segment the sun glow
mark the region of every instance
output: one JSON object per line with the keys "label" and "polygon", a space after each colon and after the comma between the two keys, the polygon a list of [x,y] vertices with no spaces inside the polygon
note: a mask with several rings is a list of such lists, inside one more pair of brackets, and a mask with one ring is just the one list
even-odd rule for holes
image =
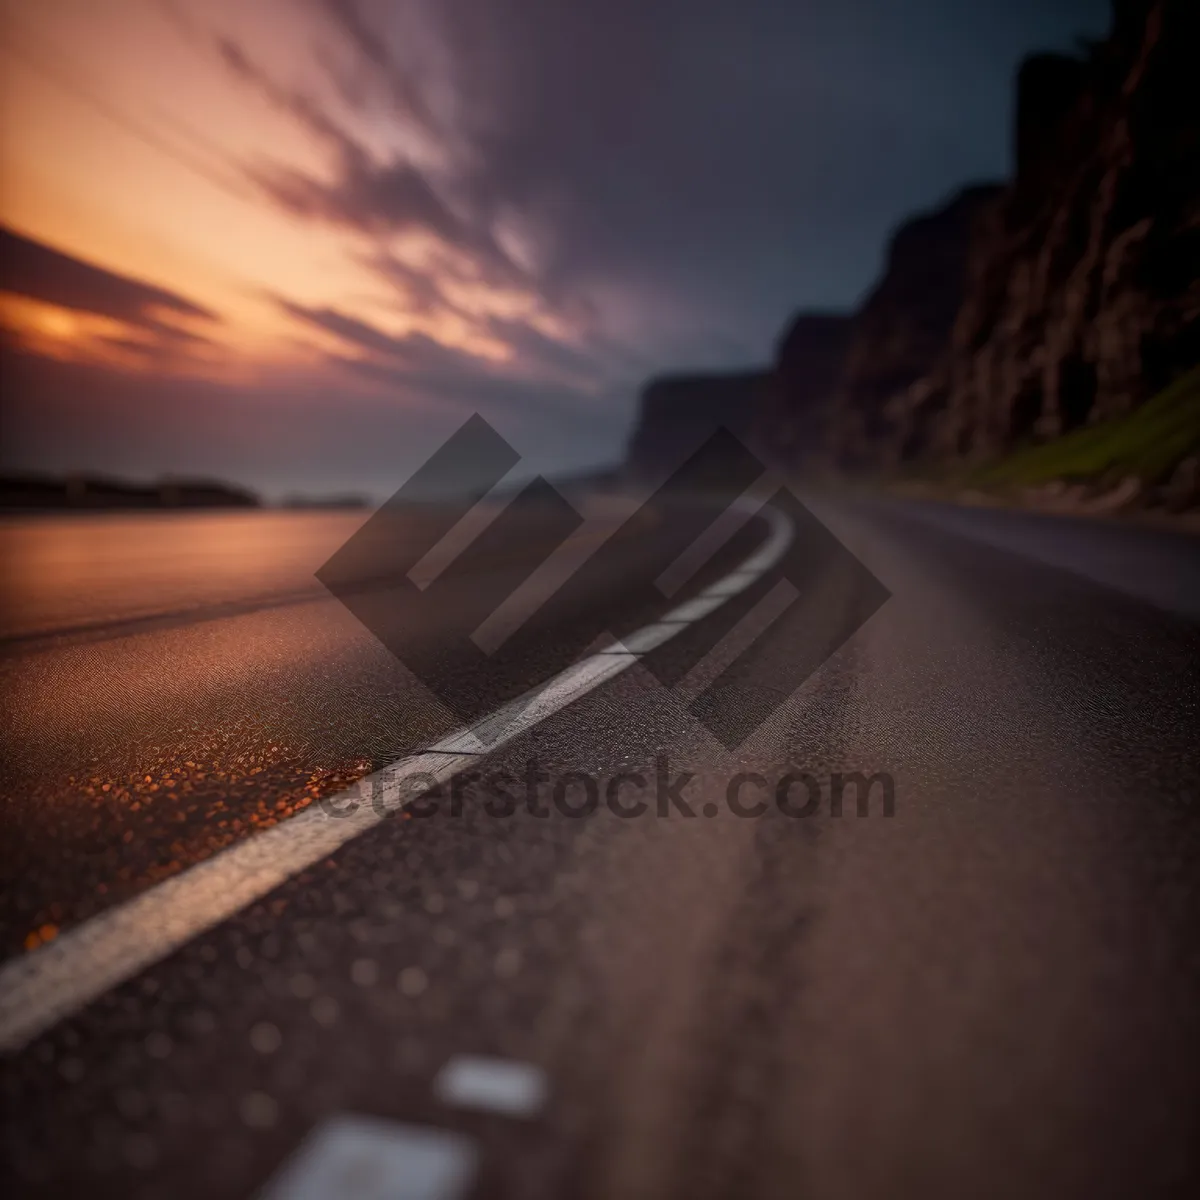
{"label": "sun glow", "polygon": [[97,354],[104,358],[103,347],[106,342],[138,340],[143,333],[133,325],[111,318],[93,314],[77,312],[11,293],[0,292],[0,325],[19,347],[32,352],[70,361],[94,361]]}

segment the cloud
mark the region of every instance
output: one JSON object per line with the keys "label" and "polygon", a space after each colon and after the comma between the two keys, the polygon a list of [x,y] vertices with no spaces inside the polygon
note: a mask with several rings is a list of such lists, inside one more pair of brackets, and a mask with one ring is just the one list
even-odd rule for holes
{"label": "cloud", "polygon": [[261,95],[276,108],[292,117],[320,141],[339,149],[352,143],[345,131],[339,124],[328,117],[319,105],[299,91],[278,84],[254,62],[238,43],[227,37],[217,36],[213,42],[217,55],[234,76]]}
{"label": "cloud", "polygon": [[392,384],[403,381],[440,393],[457,392],[465,381],[483,382],[502,391],[510,387],[556,394],[563,400],[594,396],[616,381],[631,386],[637,374],[616,380],[610,364],[591,350],[552,337],[523,322],[493,317],[480,323],[494,344],[506,346],[513,358],[501,364],[445,344],[418,331],[397,336],[386,333],[369,323],[331,307],[313,308],[276,298],[278,306],[292,318],[329,333],[356,349],[369,352],[367,356],[330,355],[328,360],[378,382]]}
{"label": "cloud", "polygon": [[[365,80],[405,86],[393,119],[437,133],[450,149],[433,187],[468,233],[459,245],[483,246],[503,213],[517,213],[539,246],[529,281],[551,305],[602,289],[618,309],[631,294],[654,295],[664,325],[724,328],[731,354],[766,353],[791,311],[806,304],[851,304],[871,281],[888,230],[908,212],[926,206],[968,180],[1001,175],[1007,163],[1013,68],[1022,52],[1104,22],[1107,0],[915,0],[899,7],[889,0],[740,0],[408,0],[319,0],[316,6]],[[364,229],[417,219],[411,180],[386,164],[364,174],[345,170],[323,197],[323,211]],[[376,98],[362,106],[375,125],[387,122]]]}
{"label": "cloud", "polygon": [[[435,129],[437,124],[425,94],[412,71],[396,61],[390,53],[381,31],[370,26],[356,0],[317,0],[318,6],[345,37],[353,51],[359,65],[372,69],[378,79],[382,81],[397,111],[427,129]],[[363,94],[360,77],[358,86],[347,86],[346,72],[338,72],[343,95],[361,101]],[[352,77],[358,77],[358,72],[350,72]]]}
{"label": "cloud", "polygon": [[376,245],[372,245],[359,259],[367,269],[382,279],[397,294],[397,298],[408,312],[427,316],[449,305],[438,279],[432,272],[415,267]]}
{"label": "cloud", "polygon": [[391,335],[362,320],[332,308],[311,308],[280,298],[276,301],[282,309],[295,319],[321,329],[356,347],[378,354],[391,361],[391,371],[402,369],[417,372],[464,370],[479,362],[473,356],[447,346],[422,333],[416,332],[400,336]]}
{"label": "cloud", "polygon": [[456,246],[484,248],[475,232],[454,214],[423,173],[411,164],[398,159],[384,164],[373,163],[360,148],[349,143],[343,147],[336,179],[332,182],[320,181],[295,170],[268,165],[250,169],[251,178],[281,207],[295,215],[339,225],[373,235],[423,229]]}
{"label": "cloud", "polygon": [[187,340],[200,340],[200,335],[182,329],[160,319],[155,313],[167,313],[214,322],[218,319],[214,313],[176,293],[99,267],[59,251],[9,229],[0,227],[0,289],[23,297],[75,311],[111,318],[156,334]]}
{"label": "cloud", "polygon": [[392,336],[359,319],[331,308],[309,308],[283,300],[276,300],[289,315],[333,335],[363,354],[325,353],[326,363],[370,384],[376,390],[432,410],[487,414],[490,420],[504,414],[527,429],[525,437],[535,443],[539,435],[528,433],[528,426],[546,431],[575,430],[582,453],[590,444],[593,461],[615,452],[629,415],[623,387],[597,387],[598,365],[586,354],[519,324],[495,321],[495,334],[506,338],[522,352],[516,363],[495,364],[447,346],[420,333]]}
{"label": "cloud", "polygon": [[576,383],[585,384],[603,379],[612,372],[612,364],[590,349],[569,343],[549,336],[529,324],[520,321],[493,317],[487,321],[487,327],[491,334],[513,350],[521,361],[531,364]]}
{"label": "cloud", "polygon": [[[301,90],[281,85],[232,39],[219,36],[213,41],[220,59],[237,78],[298,123],[332,155],[332,177],[319,177],[270,160],[239,164],[245,177],[278,207],[297,217],[346,229],[383,242],[392,234],[421,230],[475,259],[479,267],[497,281],[515,282],[523,275],[493,236],[490,216],[478,210],[466,212],[463,196],[454,197],[446,180],[435,181],[429,169],[396,152],[382,158],[374,154],[319,102]],[[354,92],[361,87],[363,74],[383,82],[390,122],[409,122],[436,140],[440,137],[421,91],[408,72],[397,65],[348,0],[319,0],[319,5],[345,37],[356,63],[350,79],[327,51],[317,58],[341,98],[364,103]]]}

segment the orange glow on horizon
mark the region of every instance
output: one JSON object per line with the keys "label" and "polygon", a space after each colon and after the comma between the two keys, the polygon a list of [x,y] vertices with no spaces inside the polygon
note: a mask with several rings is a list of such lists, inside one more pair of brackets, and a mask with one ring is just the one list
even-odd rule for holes
{"label": "orange glow on horizon", "polygon": [[[426,229],[409,229],[380,241],[367,231],[309,220],[287,211],[256,190],[243,169],[269,164],[328,181],[334,164],[329,145],[245,80],[237,78],[215,50],[214,35],[228,36],[281,87],[306,95],[380,161],[403,152],[431,162],[438,155],[399,119],[383,124],[349,110],[312,56],[320,19],[271,0],[248,6],[238,0],[180,0],[173,11],[153,0],[59,0],[45,7],[0,0],[5,99],[0,111],[0,222],[55,249],[115,273],[166,289],[216,314],[215,322],[195,323],[164,313],[163,323],[201,335],[202,341],[7,295],[0,306],[0,320],[23,349],[63,360],[222,379],[268,370],[328,365],[329,357],[367,359],[384,367],[404,368],[405,348],[372,347],[286,310],[286,304],[318,314],[328,310],[397,340],[418,334],[483,365],[521,367],[517,351],[490,325],[494,319],[524,323],[551,337],[571,337],[571,328],[535,292],[489,282],[470,254]],[[372,265],[382,248],[430,282],[435,300],[416,301]]]}
{"label": "orange glow on horizon", "polygon": [[20,351],[64,362],[85,364],[132,373],[197,377],[230,382],[248,382],[247,368],[252,365],[224,345],[209,339],[200,322],[183,320],[176,313],[156,309],[147,314],[162,329],[108,316],[68,308],[0,290],[0,328]]}
{"label": "orange glow on horizon", "polygon": [[138,327],[109,317],[75,311],[7,292],[0,292],[0,325],[22,350],[64,361],[79,362],[94,362],[104,365],[121,365],[130,359],[129,352],[122,353],[120,345],[145,343],[147,350],[154,345]]}

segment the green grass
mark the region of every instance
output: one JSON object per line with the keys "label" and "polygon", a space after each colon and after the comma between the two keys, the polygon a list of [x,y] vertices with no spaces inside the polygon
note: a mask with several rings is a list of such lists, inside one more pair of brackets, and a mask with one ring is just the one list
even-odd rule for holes
{"label": "green grass", "polygon": [[973,474],[970,483],[983,487],[1031,487],[1057,480],[1074,481],[1116,480],[1134,475],[1150,486],[1164,481],[1181,460],[1200,451],[1200,368],[1196,368],[1132,413],[1072,433],[1054,441],[1021,449]]}

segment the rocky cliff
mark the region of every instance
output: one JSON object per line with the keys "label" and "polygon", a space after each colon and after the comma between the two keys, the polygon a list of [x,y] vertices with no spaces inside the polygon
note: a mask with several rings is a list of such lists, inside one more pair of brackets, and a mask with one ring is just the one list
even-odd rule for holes
{"label": "rocky cliff", "polygon": [[651,381],[642,389],[638,416],[627,452],[627,465],[640,476],[660,474],[678,464],[685,455],[719,427],[729,428],[765,460],[788,466],[816,455],[824,443],[830,398],[841,372],[852,328],[852,318],[842,314],[802,313],[788,326],[776,349],[776,368],[725,374],[693,374],[662,377]]}
{"label": "rocky cliff", "polygon": [[[845,465],[871,461],[888,429],[885,407],[888,401],[931,370],[946,345],[964,297],[968,251],[977,224],[996,204],[1003,190],[998,186],[977,186],[963,190],[938,211],[922,215],[901,226],[890,241],[884,275],[857,313],[800,312],[790,323],[777,345],[774,372],[748,377],[689,376],[654,382],[644,390],[640,419],[631,447],[631,459],[658,460],[704,425],[725,424],[748,439],[762,456],[786,467],[818,464],[834,458]],[[752,414],[744,407],[752,392],[756,409]]]}
{"label": "rocky cliff", "polygon": [[[1115,0],[1112,33],[1075,56],[1040,53],[1023,62],[1018,75],[1013,118],[1014,176],[1008,184],[967,187],[940,209],[903,224],[892,237],[882,278],[855,314],[799,314],[784,334],[770,375],[661,380],[647,388],[630,454],[642,465],[660,459],[699,428],[723,423],[746,434],[760,452],[789,466],[816,463],[873,471],[910,463],[963,463],[995,461],[1014,448],[1050,442],[1088,426],[1113,426],[1200,363],[1200,92],[1196,67],[1200,36],[1200,0]],[[1200,455],[1199,439],[1176,431],[1179,454],[1153,457],[1168,474]]]}
{"label": "rocky cliff", "polygon": [[750,432],[756,448],[769,460],[788,466],[821,458],[827,437],[831,400],[842,374],[854,329],[853,317],[843,314],[802,312],[793,319],[777,345],[775,369],[764,391],[764,405]]}
{"label": "rocky cliff", "polygon": [[840,457],[883,464],[912,460],[991,460],[1015,445],[1053,439],[1079,427],[1124,416],[1200,361],[1200,88],[1196,81],[1196,52],[1200,42],[1200,5],[1193,0],[1117,0],[1112,35],[1079,59],[1042,55],[1026,61],[1017,80],[1015,177],[996,203],[980,215],[966,259],[966,290],[946,344],[929,371],[885,399],[876,425],[841,428],[832,448]]}
{"label": "rocky cliff", "polygon": [[872,290],[852,322],[848,349],[830,398],[827,445],[838,463],[849,466],[872,461],[891,433],[887,405],[892,398],[907,389],[933,369],[948,342],[966,295],[968,251],[981,225],[995,209],[1003,190],[1000,186],[976,186],[963,190],[939,210],[922,215],[902,225],[892,237],[881,282]]}
{"label": "rocky cliff", "polygon": [[652,380],[642,389],[638,419],[627,450],[627,465],[635,475],[654,477],[670,470],[717,429],[724,426],[745,440],[750,438],[752,428],[768,405],[770,372],[765,370],[735,373],[669,376]]}

